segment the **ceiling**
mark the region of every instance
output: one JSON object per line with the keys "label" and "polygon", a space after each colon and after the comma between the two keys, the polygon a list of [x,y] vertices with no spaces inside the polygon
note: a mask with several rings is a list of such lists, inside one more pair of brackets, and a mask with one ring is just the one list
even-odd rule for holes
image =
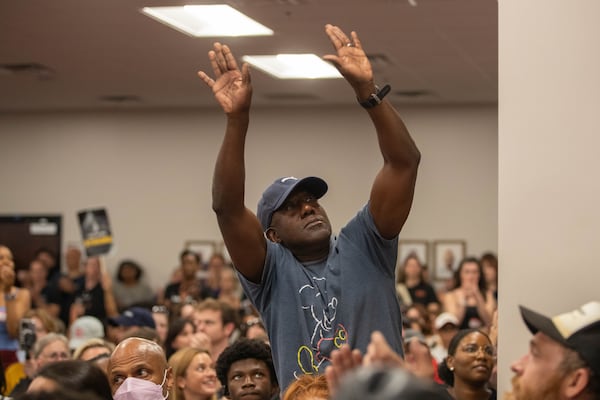
{"label": "ceiling", "polygon": [[[122,108],[134,109],[214,106],[212,94],[197,77],[196,70],[208,70],[207,53],[215,40],[228,43],[239,60],[243,54],[302,53],[328,54],[333,50],[323,29],[326,22],[338,25],[346,31],[356,30],[373,64],[377,83],[390,83],[393,87],[390,97],[395,103],[438,104],[496,104],[498,92],[498,0],[225,0],[228,4],[274,30],[275,36],[236,38],[191,38],[138,12],[143,6],[168,6],[188,4],[211,4],[219,1],[130,0],[7,0],[0,4],[0,112],[78,110]],[[252,70],[255,106],[308,105],[337,105],[354,103],[353,94],[343,79],[313,80],[277,80],[257,70]]]}

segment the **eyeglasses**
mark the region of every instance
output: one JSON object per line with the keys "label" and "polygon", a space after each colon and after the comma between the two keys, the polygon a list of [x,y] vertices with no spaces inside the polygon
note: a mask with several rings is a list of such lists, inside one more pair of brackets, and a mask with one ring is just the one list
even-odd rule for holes
{"label": "eyeglasses", "polygon": [[70,355],[65,352],[53,352],[49,354],[42,354],[43,357],[47,359],[55,361],[58,360],[65,360],[70,359]]}
{"label": "eyeglasses", "polygon": [[495,350],[494,352],[494,347],[490,345],[479,346],[474,344],[468,344],[462,348],[463,351],[467,353],[474,354],[478,353],[481,350],[485,354],[489,356],[494,356]]}
{"label": "eyeglasses", "polygon": [[169,314],[167,307],[163,305],[154,305],[151,310],[152,312],[153,313]]}

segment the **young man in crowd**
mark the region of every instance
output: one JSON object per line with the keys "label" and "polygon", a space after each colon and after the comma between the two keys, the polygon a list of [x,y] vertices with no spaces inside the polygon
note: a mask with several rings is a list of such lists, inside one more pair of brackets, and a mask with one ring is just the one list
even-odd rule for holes
{"label": "young man in crowd", "polygon": [[212,359],[217,359],[221,353],[230,343],[237,326],[237,319],[236,311],[227,304],[219,300],[208,298],[196,305],[192,315],[192,319],[197,331],[202,332],[207,335],[211,343],[210,351]]}
{"label": "young man in crowd", "polygon": [[216,362],[216,373],[223,387],[223,395],[231,400],[240,400],[249,396],[257,400],[270,400],[278,393],[279,388],[269,345],[260,340],[243,338],[228,347],[221,353]]}

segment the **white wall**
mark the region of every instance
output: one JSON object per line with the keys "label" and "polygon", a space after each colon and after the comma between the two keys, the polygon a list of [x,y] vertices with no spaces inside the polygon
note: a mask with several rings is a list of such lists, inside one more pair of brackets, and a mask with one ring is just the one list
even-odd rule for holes
{"label": "white wall", "polygon": [[[75,212],[84,208],[100,206],[107,208],[113,229],[116,249],[107,260],[110,268],[125,256],[137,259],[150,271],[151,283],[156,287],[163,286],[186,239],[221,240],[211,206],[211,179],[214,161],[222,136],[225,120],[219,109],[140,112],[70,113],[0,115],[0,136],[2,151],[0,159],[0,214],[23,213],[62,213],[64,226],[64,243],[80,240]],[[451,108],[410,108],[401,112],[423,154],[413,209],[402,235],[406,239],[465,239],[471,255],[497,249],[497,116],[495,106]],[[374,131],[366,113],[357,107],[331,109],[301,108],[254,110],[247,145],[247,204],[254,209],[262,190],[278,176],[317,174],[328,181],[331,189],[323,201],[336,231],[367,201],[372,180],[381,163]]]}
{"label": "white wall", "polygon": [[526,352],[530,336],[518,314],[518,305],[522,304],[546,315],[553,315],[572,310],[591,300],[600,300],[598,289],[600,274],[597,255],[600,221],[600,178],[599,136],[600,86],[600,26],[597,22],[600,6],[598,0],[579,0],[575,2],[552,0],[523,1],[519,0],[499,1],[499,250],[501,257],[500,288],[499,374],[501,391],[510,388],[510,363]]}

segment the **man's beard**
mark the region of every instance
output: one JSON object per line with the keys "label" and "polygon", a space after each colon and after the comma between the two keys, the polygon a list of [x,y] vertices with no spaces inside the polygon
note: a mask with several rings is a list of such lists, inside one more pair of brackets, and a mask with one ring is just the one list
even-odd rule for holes
{"label": "man's beard", "polygon": [[556,400],[560,399],[560,389],[562,381],[555,375],[550,378],[551,379],[544,382],[539,382],[526,388],[522,387],[520,383],[520,379],[517,375],[512,378],[512,392],[505,397],[505,400]]}

